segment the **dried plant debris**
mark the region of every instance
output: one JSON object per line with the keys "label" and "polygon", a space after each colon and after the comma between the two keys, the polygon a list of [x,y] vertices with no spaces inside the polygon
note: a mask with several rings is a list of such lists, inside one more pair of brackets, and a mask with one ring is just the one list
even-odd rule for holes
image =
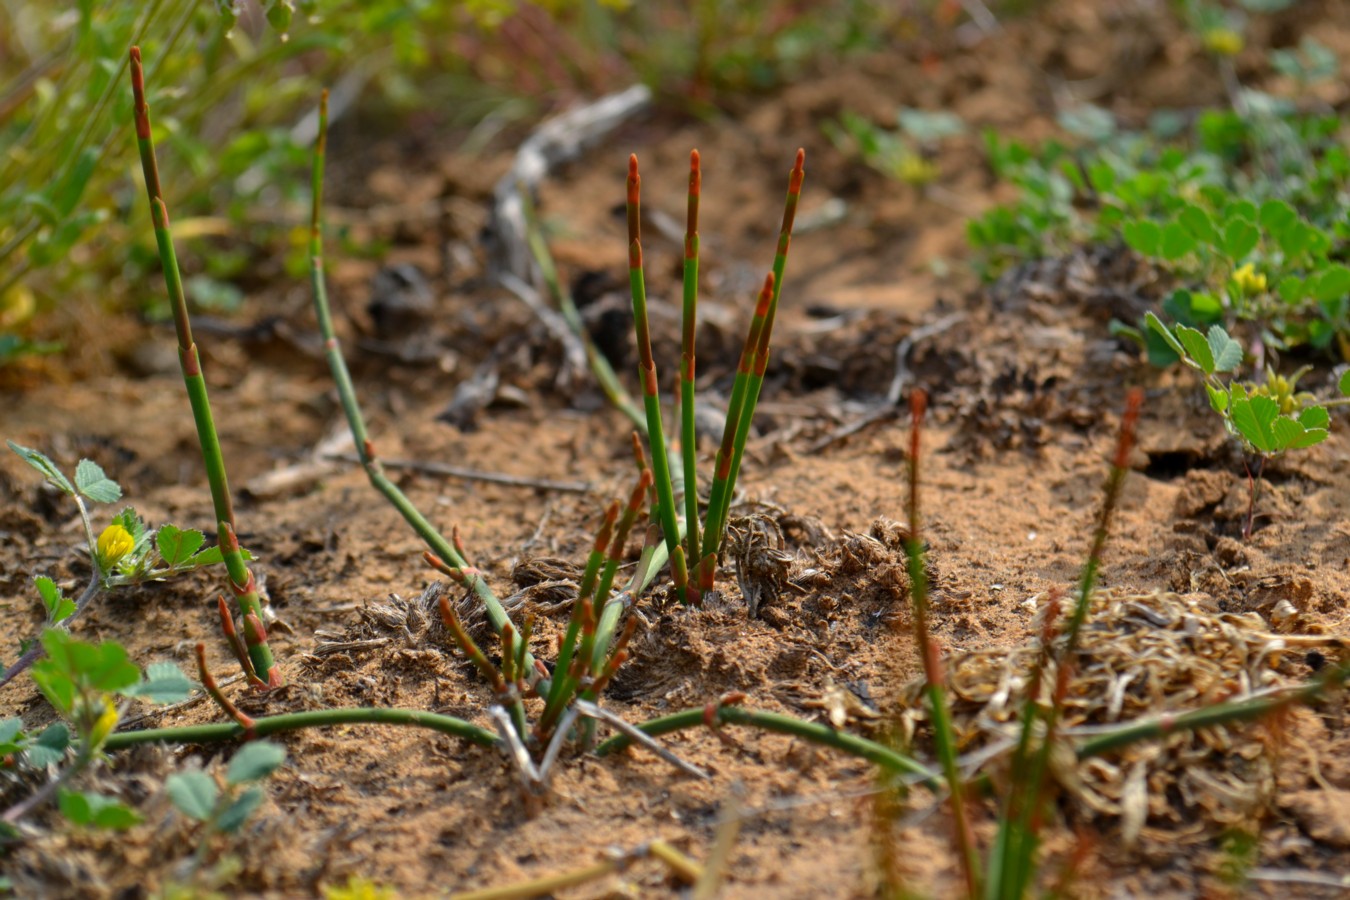
{"label": "dried plant debris", "polygon": [[[1095,593],[1074,661],[1062,713],[1062,733],[1081,737],[1097,729],[1240,698],[1306,682],[1308,654],[1345,659],[1350,641],[1331,636],[1276,634],[1259,614],[1221,613],[1204,596],[1167,593],[1135,594],[1108,588]],[[1142,839],[1168,843],[1208,840],[1230,828],[1249,824],[1271,808],[1282,754],[1301,754],[1294,739],[1278,734],[1288,723],[1275,721],[1214,726],[1132,746],[1115,755],[1076,761],[1066,745],[1053,762],[1055,776],[1074,815],[1116,825],[1126,843]],[[953,657],[948,666],[954,721],[963,752],[992,751],[1017,739],[1025,687],[1041,650],[1032,642],[1018,648],[974,651]],[[900,723],[907,737],[912,737],[928,719],[919,680],[902,691]],[[1048,691],[1057,679],[1053,671],[1041,681]],[[1040,596],[1027,602],[1046,608]]]}

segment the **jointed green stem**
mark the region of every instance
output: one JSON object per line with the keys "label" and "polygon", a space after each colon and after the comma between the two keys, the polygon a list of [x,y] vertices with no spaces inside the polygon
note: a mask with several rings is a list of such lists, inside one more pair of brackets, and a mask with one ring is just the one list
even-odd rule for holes
{"label": "jointed green stem", "polygon": [[[322,186],[326,147],[327,115],[327,91],[320,106],[320,131],[314,159],[310,250],[311,256],[311,277],[316,313],[325,342],[325,351],[362,464],[372,485],[391,503],[438,557],[452,569],[467,569],[467,562],[436,528],[432,526],[406,496],[384,473],[369,437],[352,382],[334,330],[326,290],[322,251]],[[483,604],[490,623],[500,635],[511,620],[483,577],[471,578],[471,588]],[[534,669],[534,658],[525,647],[523,659],[527,670]]]}
{"label": "jointed green stem", "polygon": [[[730,724],[742,725],[794,736],[814,743],[832,747],[860,757],[897,773],[918,777],[929,787],[941,787],[942,778],[926,766],[879,743],[819,724],[776,713],[748,710],[738,706],[718,705],[710,709],[702,708],[688,710],[651,720],[636,726],[644,732],[654,737],[685,729]],[[596,755],[603,756],[627,747],[633,741],[625,735],[618,735],[597,746]]]}
{"label": "jointed green stem", "polygon": [[[193,339],[188,311],[170,229],[168,212],[162,194],[145,93],[144,75],[139,47],[132,47],[130,54],[136,133],[156,238],[177,334],[180,365],[191,407],[211,491],[219,541],[231,589],[249,634],[248,620],[251,615],[261,622],[262,608],[254,580],[246,565],[235,537],[237,530],[222,452],[214,424],[198,351]],[[274,661],[264,632],[253,631],[253,639],[247,643],[248,661],[240,660],[265,684],[279,684],[279,672],[274,671]]]}
{"label": "jointed green stem", "polygon": [[657,374],[652,352],[640,239],[640,180],[636,155],[630,155],[627,185],[627,216],[629,243],[630,284],[640,360],[640,372],[647,423],[647,432],[658,499],[658,513],[675,580],[676,591],[681,603],[688,604],[687,583],[681,583],[679,563],[682,557],[674,496],[659,399]]}
{"label": "jointed green stem", "polygon": [[[1074,609],[1066,630],[1064,645],[1057,658],[1057,681],[1049,707],[1041,710],[1039,697],[1029,693],[1024,709],[1022,727],[1014,757],[1013,771],[1017,784],[1008,798],[994,851],[993,864],[987,897],[1021,898],[1030,887],[1035,868],[1035,852],[1039,842],[1036,824],[1043,801],[1043,786],[1049,767],[1057,727],[1079,634],[1086,620],[1113,513],[1121,495],[1142,401],[1142,391],[1135,389],[1130,392],[1092,543],[1081,577]],[[1031,753],[1031,743],[1039,719],[1045,721],[1040,743]]]}
{"label": "jointed green stem", "polygon": [[1323,696],[1330,690],[1350,682],[1350,663],[1327,671],[1320,677],[1302,686],[1266,696],[1215,704],[1188,712],[1164,716],[1124,726],[1117,730],[1088,739],[1077,746],[1076,754],[1079,760],[1104,755],[1141,741],[1165,737],[1172,734],[1241,721],[1257,720],[1298,704],[1307,704]]}
{"label": "jointed green stem", "polygon": [[940,649],[932,636],[928,621],[928,583],[921,535],[918,497],[921,424],[927,401],[925,392],[916,389],[911,397],[912,418],[909,469],[909,533],[905,542],[913,615],[913,627],[918,651],[923,661],[934,741],[950,793],[950,805],[954,821],[955,837],[969,896],[978,896],[981,880],[978,854],[965,806],[965,789],[959,766],[959,752],[944,688],[945,681]]}
{"label": "jointed green stem", "polygon": [[687,224],[684,249],[683,284],[681,386],[681,448],[683,463],[686,518],[686,558],[688,566],[697,566],[702,558],[700,551],[698,489],[696,462],[697,444],[695,396],[696,357],[695,353],[699,260],[698,212],[701,189],[700,157],[697,149],[690,153],[690,169],[687,208]]}
{"label": "jointed green stem", "polygon": [[[702,549],[705,557],[713,556],[707,565],[713,567],[724,536],[735,485],[767,366],[771,338],[783,282],[787,255],[804,177],[804,149],[799,149],[789,179],[789,185],[772,272],[771,295],[763,316],[756,310],[757,325],[752,323],[753,342],[747,338],[747,350],[753,353],[751,360],[743,358],[738,370],[729,404],[725,434],[717,465],[719,477],[724,480],[720,488],[715,480],[709,506],[707,531],[713,531],[714,537],[706,539]],[[705,579],[711,577],[711,570],[701,573]]]}
{"label": "jointed green stem", "polygon": [[495,747],[500,741],[494,732],[454,717],[417,710],[403,709],[346,708],[281,714],[254,719],[252,728],[247,730],[235,722],[192,726],[172,727],[113,733],[104,744],[105,749],[114,750],[145,743],[193,744],[253,738],[306,728],[327,727],[352,724],[384,724],[427,728],[487,747]]}

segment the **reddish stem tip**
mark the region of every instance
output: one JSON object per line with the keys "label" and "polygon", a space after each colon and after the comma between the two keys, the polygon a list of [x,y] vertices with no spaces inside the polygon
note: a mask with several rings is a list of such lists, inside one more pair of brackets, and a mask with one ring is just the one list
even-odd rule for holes
{"label": "reddish stem tip", "polygon": [[795,164],[790,177],[790,183],[789,192],[793,194],[799,193],[804,179],[804,167],[805,153],[804,148],[799,148],[796,155]]}
{"label": "reddish stem tip", "polygon": [[755,316],[760,317],[764,317],[768,315],[773,295],[773,289],[775,281],[774,274],[771,272],[766,275],[764,284],[759,295],[755,312]]}
{"label": "reddish stem tip", "polygon": [[695,196],[699,195],[701,187],[701,161],[699,151],[695,148],[690,155],[690,193]]}
{"label": "reddish stem tip", "polygon": [[1112,465],[1119,470],[1127,467],[1129,456],[1135,442],[1137,426],[1143,399],[1143,388],[1135,387],[1128,392],[1126,406],[1122,419],[1116,455]]}
{"label": "reddish stem tip", "polygon": [[920,424],[926,411],[927,405],[927,393],[921,388],[915,388],[912,392],[910,398],[910,405],[912,422],[916,426]]}

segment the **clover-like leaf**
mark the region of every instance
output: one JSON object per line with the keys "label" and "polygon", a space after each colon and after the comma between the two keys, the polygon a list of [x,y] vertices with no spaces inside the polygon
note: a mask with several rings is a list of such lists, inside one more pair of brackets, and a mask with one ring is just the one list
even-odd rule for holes
{"label": "clover-like leaf", "polygon": [[1234,371],[1241,363],[1243,358],[1243,351],[1241,345],[1235,340],[1219,325],[1212,325],[1208,332],[1206,340],[1213,358],[1214,371],[1221,373]]}
{"label": "clover-like leaf", "polygon": [[1177,325],[1175,331],[1176,338],[1184,347],[1188,358],[1195,363],[1202,372],[1207,375],[1213,374],[1215,370],[1215,362],[1211,353],[1210,346],[1203,333],[1196,329],[1183,325]]}
{"label": "clover-like leaf", "polygon": [[176,568],[187,563],[204,542],[203,532],[193,529],[180,529],[169,523],[160,527],[156,535],[157,547],[166,564],[171,568]]}
{"label": "clover-like leaf", "polygon": [[1208,212],[1201,207],[1194,204],[1187,204],[1178,214],[1177,219],[1196,239],[1212,246],[1218,246],[1220,242],[1220,236]]}
{"label": "clover-like leaf", "polygon": [[11,440],[6,442],[13,452],[17,454],[45,477],[47,481],[65,493],[74,496],[75,488],[66,477],[48,457],[39,451],[18,444]]}
{"label": "clover-like leaf", "polygon": [[1258,212],[1257,220],[1261,228],[1278,242],[1282,242],[1282,238],[1289,229],[1299,223],[1299,215],[1292,205],[1283,200],[1277,199],[1271,199],[1262,204]]}
{"label": "clover-like leaf", "polygon": [[153,703],[162,704],[180,702],[189,696],[194,686],[193,682],[172,662],[158,662],[148,665],[144,680],[122,691],[125,695],[138,697]]}
{"label": "clover-like leaf", "polygon": [[1281,449],[1272,430],[1273,424],[1279,416],[1279,406],[1272,398],[1262,395],[1250,395],[1236,383],[1231,389],[1230,414],[1232,423],[1244,440],[1260,453],[1269,454],[1277,452]]}
{"label": "clover-like leaf", "polygon": [[255,741],[247,744],[236,753],[231,762],[227,771],[226,779],[229,784],[235,785],[258,780],[267,776],[284,764],[286,757],[286,750],[276,743],[265,741]]}
{"label": "clover-like leaf", "polygon": [[1173,221],[1167,224],[1163,229],[1160,237],[1159,254],[1164,260],[1171,261],[1177,260],[1194,250],[1196,245],[1196,239],[1181,223]]}
{"label": "clover-like leaf", "polygon": [[27,763],[35,768],[44,768],[59,761],[70,744],[70,730],[64,723],[58,722],[47,727],[25,750]]}
{"label": "clover-like leaf", "polygon": [[81,494],[95,502],[104,503],[113,503],[122,497],[122,489],[118,484],[107,476],[98,464],[88,459],[81,459],[77,465],[75,476],[75,482]]}
{"label": "clover-like leaf", "polygon": [[1227,221],[1224,228],[1223,241],[1223,248],[1230,258],[1235,262],[1244,258],[1254,250],[1259,240],[1259,230],[1248,218],[1234,217]]}
{"label": "clover-like leaf", "polygon": [[1207,392],[1211,406],[1216,412],[1223,414],[1228,408],[1230,398],[1228,393],[1221,389],[1206,383],[1205,388]]}
{"label": "clover-like leaf", "polygon": [[47,611],[47,624],[52,625],[58,624],[68,618],[75,612],[76,606],[75,602],[66,597],[52,579],[46,576],[38,576],[33,580]]}
{"label": "clover-like leaf", "polygon": [[142,818],[133,810],[114,798],[90,792],[83,792],[61,789],[59,796],[59,808],[68,821],[78,825],[117,830],[124,830],[138,824]]}
{"label": "clover-like leaf", "polygon": [[219,795],[219,790],[214,780],[204,772],[198,771],[171,774],[166,780],[166,789],[173,804],[183,813],[193,819],[200,821],[210,820]]}
{"label": "clover-like leaf", "polygon": [[1346,372],[1342,373],[1338,383],[1339,392],[1340,392],[1342,396],[1350,396],[1350,368]]}
{"label": "clover-like leaf", "polygon": [[1350,268],[1340,263],[1329,266],[1313,277],[1309,278],[1308,283],[1309,290],[1314,299],[1320,302],[1327,302],[1339,299],[1350,293]]}
{"label": "clover-like leaf", "polygon": [[1152,257],[1158,256],[1162,237],[1162,229],[1157,223],[1144,219],[1125,222],[1122,226],[1122,235],[1127,245],[1142,255]]}
{"label": "clover-like leaf", "polygon": [[224,809],[216,820],[216,828],[223,833],[233,833],[239,830],[263,801],[265,797],[264,791],[255,785],[245,790]]}
{"label": "clover-like leaf", "polygon": [[1150,330],[1159,335],[1179,357],[1185,357],[1186,349],[1168,327],[1152,312],[1146,312],[1145,321]]}

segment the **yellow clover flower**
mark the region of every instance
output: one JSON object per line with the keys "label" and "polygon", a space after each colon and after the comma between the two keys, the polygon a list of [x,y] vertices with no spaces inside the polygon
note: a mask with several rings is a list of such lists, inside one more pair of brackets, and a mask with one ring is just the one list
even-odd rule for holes
{"label": "yellow clover flower", "polygon": [[923,186],[935,181],[939,173],[936,165],[918,154],[907,154],[899,161],[896,174],[902,182],[914,186]]}
{"label": "yellow clover flower", "polygon": [[1232,29],[1224,27],[1216,27],[1206,30],[1202,37],[1203,44],[1208,51],[1216,55],[1230,57],[1235,56],[1244,48],[1245,42],[1243,36],[1238,32]]}
{"label": "yellow clover flower", "polygon": [[130,553],[135,548],[135,540],[129,531],[120,524],[112,524],[103,531],[97,542],[97,555],[100,568],[105,572],[109,570]]}
{"label": "yellow clover flower", "polygon": [[119,719],[119,713],[117,707],[106,697],[103,701],[104,708],[90,731],[90,742],[92,746],[97,747],[101,746],[115,728]]}
{"label": "yellow clover flower", "polygon": [[1245,296],[1253,296],[1265,292],[1267,288],[1267,279],[1265,275],[1256,272],[1253,263],[1246,263],[1233,272],[1233,280],[1240,292]]}

